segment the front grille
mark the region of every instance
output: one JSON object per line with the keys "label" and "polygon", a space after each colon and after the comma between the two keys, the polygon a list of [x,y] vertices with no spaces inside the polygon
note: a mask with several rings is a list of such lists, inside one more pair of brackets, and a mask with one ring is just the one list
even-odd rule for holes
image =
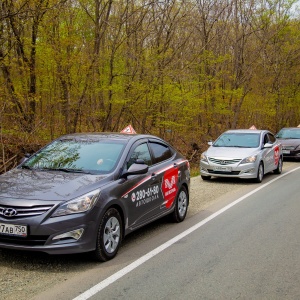
{"label": "front grille", "polygon": [[209,169],[208,168],[208,172],[211,174],[215,174],[226,175],[239,175],[240,173],[240,171],[234,171],[230,172],[222,171],[216,171]]}
{"label": "front grille", "polygon": [[285,150],[293,150],[296,148],[293,146],[285,146],[283,145],[282,149]]}
{"label": "front grille", "polygon": [[2,243],[14,245],[33,246],[41,246],[45,244],[49,236],[39,236],[41,235],[33,236],[28,236],[24,238],[23,237],[19,237],[4,235],[0,235],[0,243]]}
{"label": "front grille", "polygon": [[241,159],[220,159],[209,157],[208,160],[213,163],[221,165],[226,165],[235,164],[241,161]]}
{"label": "front grille", "polygon": [[7,219],[14,219],[21,218],[38,216],[46,212],[51,209],[54,205],[41,205],[28,207],[22,206],[11,206],[1,205],[0,208],[0,217]]}

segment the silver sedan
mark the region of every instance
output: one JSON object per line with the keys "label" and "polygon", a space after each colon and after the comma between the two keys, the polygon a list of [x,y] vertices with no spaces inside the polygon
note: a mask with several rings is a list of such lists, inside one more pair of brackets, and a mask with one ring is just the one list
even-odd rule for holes
{"label": "silver sedan", "polygon": [[283,159],[282,148],[281,144],[272,133],[266,130],[259,130],[246,129],[242,130],[229,130],[225,132],[214,142],[209,142],[210,147],[205,152],[201,154],[200,167],[200,173],[203,180],[209,180],[212,176],[217,177],[231,177],[247,179],[254,179],[254,181],[260,183],[262,180],[265,174],[273,171],[279,175],[282,171]]}

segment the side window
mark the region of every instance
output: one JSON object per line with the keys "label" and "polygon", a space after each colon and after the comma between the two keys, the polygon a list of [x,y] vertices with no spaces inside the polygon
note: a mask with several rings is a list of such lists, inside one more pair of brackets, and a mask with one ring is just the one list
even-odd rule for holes
{"label": "side window", "polygon": [[151,149],[154,156],[154,164],[161,162],[168,159],[172,157],[172,152],[168,146],[167,145],[159,144],[161,143],[150,142],[149,144]]}
{"label": "side window", "polygon": [[263,144],[265,144],[269,142],[268,135],[266,134],[265,133],[264,138]]}
{"label": "side window", "polygon": [[146,165],[147,164],[149,167],[152,163],[151,160],[151,156],[148,148],[147,143],[142,143],[144,144],[141,144],[136,147],[131,155],[129,160],[127,164],[127,168],[129,168],[132,164],[136,162],[137,159],[143,159]]}
{"label": "side window", "polygon": [[272,143],[274,143],[276,140],[273,134],[268,133],[269,142]]}

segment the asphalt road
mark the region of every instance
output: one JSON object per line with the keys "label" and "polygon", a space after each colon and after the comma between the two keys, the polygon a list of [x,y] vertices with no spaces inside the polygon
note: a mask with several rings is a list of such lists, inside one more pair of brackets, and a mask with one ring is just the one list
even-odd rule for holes
{"label": "asphalt road", "polygon": [[[277,260],[276,253],[282,254],[284,246],[274,236],[264,237],[261,232],[272,233],[272,228],[281,228],[281,224],[289,224],[284,226],[284,232],[291,232],[295,236],[286,238],[283,242],[292,241],[299,245],[300,238],[295,240],[296,233],[290,227],[297,228],[295,223],[280,219],[267,227],[265,221],[273,210],[274,200],[279,193],[284,193],[283,199],[290,198],[287,193],[298,194],[299,190],[294,190],[286,183],[289,181],[298,184],[299,171],[294,179],[291,174],[281,178],[255,195],[239,204],[175,243],[103,290],[92,299],[128,299],[132,297],[143,299],[180,299],[187,296],[192,299],[199,299],[199,295],[204,294],[200,299],[224,299],[226,289],[233,290],[234,285],[236,290],[235,298],[250,299],[242,294],[238,297],[238,290],[236,286],[248,286],[247,280],[254,285],[264,277],[263,268],[258,270],[259,263],[255,272],[251,269],[258,257],[263,261],[269,256],[268,265],[274,256],[272,267],[266,268],[272,273],[278,271],[277,267],[282,265],[293,266],[292,260],[289,264]],[[136,260],[165,243],[174,237],[209,217],[233,201],[275,179],[279,176],[271,174],[265,177],[261,185],[238,180],[214,179],[206,183],[198,177],[192,179],[191,192],[191,203],[186,221],[173,225],[166,219],[160,220],[132,234],[125,239],[117,257],[106,263],[96,263],[89,259],[88,255],[56,256],[5,250],[0,250],[0,299],[13,300],[26,300],[30,299],[41,300],[55,299],[62,300],[73,299],[95,285],[106,280],[130,264],[135,264]],[[290,201],[280,199],[275,201],[278,213],[285,208],[287,214]],[[300,166],[298,162],[285,162],[283,174]],[[295,195],[293,213],[295,217],[299,212]],[[295,274],[284,269],[283,274],[295,275],[296,280],[300,277]],[[267,244],[274,245],[273,250],[268,254]],[[285,299],[294,299],[287,293]],[[279,186],[279,192],[275,191],[275,186]],[[254,202],[248,209],[246,204]],[[242,284],[242,275],[246,278]],[[279,204],[285,205],[282,209]],[[285,291],[282,286],[279,290]],[[265,190],[266,194],[260,194]],[[271,299],[267,297],[259,299]],[[240,207],[240,211],[235,210]]]}
{"label": "asphalt road", "polygon": [[114,282],[90,299],[300,299],[300,287],[299,283],[300,273],[300,236],[299,232],[300,224],[300,187],[299,182],[300,170],[282,178],[258,191],[211,220],[196,230],[181,239],[122,278]]}

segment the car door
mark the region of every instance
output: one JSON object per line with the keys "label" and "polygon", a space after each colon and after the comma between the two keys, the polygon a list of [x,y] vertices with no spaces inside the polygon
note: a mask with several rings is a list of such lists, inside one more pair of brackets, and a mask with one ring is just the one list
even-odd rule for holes
{"label": "car door", "polygon": [[168,213],[173,206],[174,201],[178,191],[178,182],[180,175],[180,171],[178,166],[174,157],[174,153],[171,148],[167,145],[156,140],[149,140],[149,147],[151,151],[153,159],[154,164],[152,172],[152,176],[156,176],[156,178],[160,185],[161,191],[160,196],[161,194],[160,205],[154,209],[157,216]]}
{"label": "car door", "polygon": [[157,213],[156,211],[162,201],[161,183],[161,179],[157,171],[158,166],[153,165],[153,161],[147,140],[144,139],[138,142],[133,145],[126,160],[126,166],[127,170],[133,163],[144,161],[149,167],[149,171],[145,174],[129,175],[126,182],[124,184],[126,187],[126,191],[123,195],[122,198],[126,207],[128,217],[126,221],[128,228],[131,230],[151,221]]}
{"label": "car door", "polygon": [[137,143],[132,147],[127,160],[127,168],[131,164],[139,159],[143,159],[149,166],[149,170],[147,174],[143,175],[133,175],[128,177],[128,179],[131,183],[132,186],[124,196],[126,197],[126,204],[128,208],[128,229],[134,229],[152,221],[169,212],[171,208],[178,190],[178,167],[174,163],[173,158],[175,155],[174,151],[166,144],[160,140],[150,139],[149,140]]}
{"label": "car door", "polygon": [[264,134],[263,143],[263,147],[265,147],[266,144],[271,144],[273,145],[271,148],[263,148],[263,156],[265,173],[267,173],[273,170],[274,170],[274,155],[275,157],[274,151],[274,141],[270,135],[271,134],[267,132],[265,133]]}
{"label": "car door", "polygon": [[273,156],[271,160],[270,161],[270,171],[272,171],[276,169],[277,168],[280,157],[280,146],[275,137],[272,133],[268,133],[269,144],[270,142],[273,146],[272,147],[273,152]]}

